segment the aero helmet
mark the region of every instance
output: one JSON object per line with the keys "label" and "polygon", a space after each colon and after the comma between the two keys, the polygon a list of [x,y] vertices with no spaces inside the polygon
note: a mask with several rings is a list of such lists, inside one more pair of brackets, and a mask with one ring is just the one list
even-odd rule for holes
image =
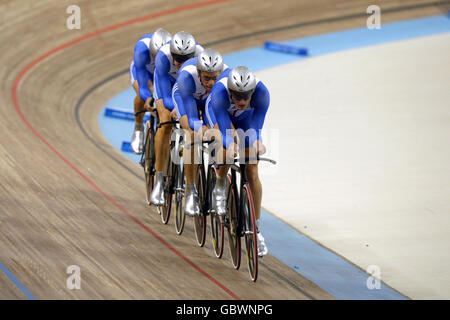
{"label": "aero helmet", "polygon": [[223,69],[223,59],[221,55],[216,51],[212,49],[208,48],[201,52],[197,58],[197,61],[196,66],[198,70],[206,72],[213,72],[222,71]]}
{"label": "aero helmet", "polygon": [[149,47],[151,54],[155,56],[158,52],[161,47],[169,41],[170,41],[172,37],[170,33],[165,30],[161,28],[160,28],[156,30],[152,36]]}

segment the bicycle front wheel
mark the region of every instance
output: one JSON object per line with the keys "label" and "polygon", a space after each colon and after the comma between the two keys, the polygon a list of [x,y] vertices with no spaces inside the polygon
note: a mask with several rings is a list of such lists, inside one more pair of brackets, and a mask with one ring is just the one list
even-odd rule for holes
{"label": "bicycle front wheel", "polygon": [[184,229],[185,221],[185,214],[183,202],[184,198],[185,186],[185,181],[184,174],[183,165],[176,165],[177,169],[175,173],[175,188],[174,192],[175,198],[174,204],[175,224],[175,228],[177,235],[181,235]]}
{"label": "bicycle front wheel", "polygon": [[[224,228],[221,217],[214,211],[210,211],[210,217],[211,227],[210,225],[213,249],[215,256],[220,259],[223,255],[224,235]],[[208,179],[207,177],[208,185],[208,207],[212,202],[212,191],[214,187],[216,179],[216,170],[214,166],[210,165],[208,169]]]}
{"label": "bicycle front wheel", "polygon": [[164,205],[160,208],[161,212],[161,217],[163,224],[167,224],[169,220],[172,207],[173,184],[173,179],[174,175],[173,173],[174,167],[172,164],[172,159],[170,154],[169,152],[167,170],[168,174],[166,178],[165,177],[164,190]]}
{"label": "bicycle front wheel", "polygon": [[205,182],[205,177],[204,168],[202,164],[197,166],[197,170],[196,177],[195,181],[199,197],[200,215],[194,217],[194,227],[197,245],[203,247],[205,243],[206,233],[206,217],[205,210],[208,208],[205,208],[205,194],[204,190]]}
{"label": "bicycle front wheel", "polygon": [[151,125],[151,121],[147,121],[146,126],[146,135],[144,149],[144,170],[146,189],[146,200],[148,205],[150,205],[150,196],[152,192],[154,185],[154,139],[153,140],[154,134]]}
{"label": "bicycle front wheel", "polygon": [[238,224],[238,220],[235,190],[236,188],[234,184],[232,184],[231,176],[232,175],[228,174],[228,179],[230,184],[228,188],[227,199],[227,224],[227,230],[229,249],[233,267],[237,270],[240,266],[241,260],[241,239],[238,229],[237,231]]}
{"label": "bicycle front wheel", "polygon": [[248,183],[243,186],[242,191],[242,211],[244,223],[244,234],[247,256],[247,260],[249,273],[252,281],[256,281],[258,273],[258,265],[257,242],[256,236],[257,238],[255,215],[252,196],[250,188]]}

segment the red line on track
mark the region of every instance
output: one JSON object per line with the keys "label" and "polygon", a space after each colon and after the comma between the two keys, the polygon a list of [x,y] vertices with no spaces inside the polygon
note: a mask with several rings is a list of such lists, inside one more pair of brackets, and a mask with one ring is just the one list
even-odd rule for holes
{"label": "red line on track", "polygon": [[90,179],[86,176],[45,139],[30,123],[24,115],[18,102],[17,92],[19,84],[25,75],[34,67],[39,63],[48,57],[56,53],[83,41],[101,34],[150,19],[188,10],[229,1],[231,0],[210,0],[166,10],[127,21],[98,30],[85,35],[57,47],[34,60],[23,69],[15,79],[13,85],[11,92],[14,105],[17,112],[21,118],[38,139],[39,139],[52,151],[102,195],[121,211],[129,217],[178,256],[236,300],[240,299],[237,295],[203,270],[185,256],[178,251],[166,241],[150,229],[139,220],[131,214],[101,189]]}

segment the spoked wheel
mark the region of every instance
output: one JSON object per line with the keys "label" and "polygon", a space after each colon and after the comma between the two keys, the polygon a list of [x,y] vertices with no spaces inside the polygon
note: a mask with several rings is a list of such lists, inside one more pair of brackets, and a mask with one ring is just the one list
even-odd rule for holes
{"label": "spoked wheel", "polygon": [[205,208],[205,195],[204,191],[205,179],[204,168],[201,163],[197,168],[196,178],[195,180],[197,191],[198,191],[199,199],[200,215],[194,217],[194,227],[197,245],[203,247],[205,243],[206,233],[206,214],[205,210],[208,208]]}
{"label": "spoked wheel", "polygon": [[243,206],[242,210],[243,214],[244,234],[247,256],[248,268],[250,276],[253,282],[257,280],[258,270],[258,260],[257,247],[255,214],[254,212],[252,195],[248,184],[245,184],[243,188],[242,201]]}
{"label": "spoked wheel", "polygon": [[145,177],[146,189],[146,200],[148,205],[150,205],[150,196],[154,186],[154,176],[155,172],[154,167],[154,145],[153,132],[151,126],[151,121],[147,121],[146,126],[146,134],[144,150],[144,160],[143,164]]}
{"label": "spoked wheel", "polygon": [[170,182],[167,176],[165,180],[164,191],[164,205],[158,207],[158,210],[161,216],[161,219],[164,224],[167,224],[169,220],[172,207],[172,194],[170,193],[169,186]]}
{"label": "spoked wheel", "polygon": [[237,270],[240,266],[241,260],[241,238],[239,234],[237,229],[238,221],[236,201],[235,190],[235,186],[231,185],[231,179],[229,174],[228,179],[230,183],[228,188],[227,199],[227,214],[226,218],[227,224],[227,229],[229,249],[233,267]]}
{"label": "spoked wheel", "polygon": [[183,165],[176,165],[177,169],[175,172],[175,180],[174,199],[174,203],[175,225],[176,234],[181,235],[184,229],[185,219],[184,203],[185,183]]}
{"label": "spoked wheel", "polygon": [[[224,236],[224,228],[221,217],[217,215],[215,211],[210,211],[211,230],[211,234],[213,249],[215,254],[217,258],[221,258],[223,254]],[[212,191],[214,187],[216,180],[216,171],[215,167],[211,165],[208,170],[208,177],[207,181],[209,181],[208,190],[209,204],[213,203],[212,202]]]}

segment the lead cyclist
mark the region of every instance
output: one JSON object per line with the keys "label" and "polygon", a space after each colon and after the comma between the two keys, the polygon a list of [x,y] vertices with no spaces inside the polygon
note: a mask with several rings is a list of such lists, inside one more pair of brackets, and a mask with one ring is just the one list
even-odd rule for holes
{"label": "lead cyclist", "polygon": [[[245,150],[245,156],[263,155],[267,151],[262,141],[261,132],[270,101],[270,95],[265,85],[245,66],[240,66],[230,70],[228,76],[223,78],[215,84],[206,103],[206,114],[210,128],[220,129],[223,148],[221,154],[227,159],[233,158],[238,154]],[[258,163],[250,162],[247,166],[247,175],[253,197],[253,201],[256,218],[258,249],[258,255],[262,257],[268,253],[264,238],[261,233],[260,226],[262,191],[262,186],[258,174]],[[226,176],[230,165],[225,165],[220,167],[213,192],[212,207],[219,215],[225,215],[227,198],[226,191]],[[236,135],[238,137],[240,150],[235,139]]]}

